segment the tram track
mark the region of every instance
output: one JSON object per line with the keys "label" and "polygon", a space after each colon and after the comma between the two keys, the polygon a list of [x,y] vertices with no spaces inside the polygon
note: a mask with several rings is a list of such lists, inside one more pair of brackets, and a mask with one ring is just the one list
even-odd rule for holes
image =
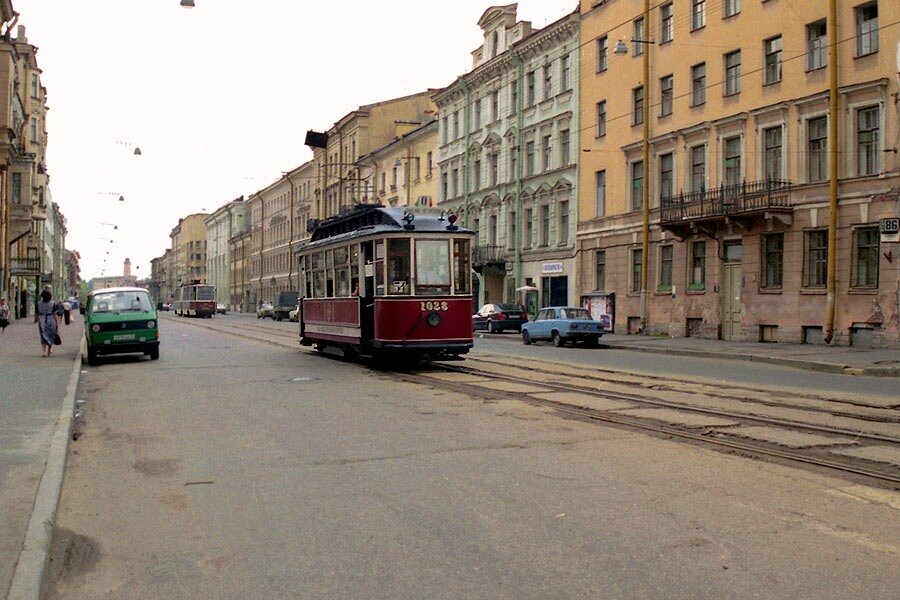
{"label": "tram track", "polygon": [[[435,363],[425,369],[390,372],[390,376],[407,382],[450,389],[484,401],[513,400],[550,409],[564,415],[687,442],[738,455],[824,471],[878,487],[900,488],[900,465],[846,454],[842,451],[900,452],[900,413],[894,403],[877,398],[832,396],[776,389],[722,384],[714,381],[695,381],[552,363],[542,360],[514,359],[523,366],[511,367],[510,357],[487,354],[467,357],[466,363]],[[299,349],[296,330],[232,320],[215,323],[187,320],[183,322],[289,348]],[[821,439],[807,447],[786,447],[770,440],[739,436],[741,432],[761,428],[782,432],[786,435],[814,435]],[[659,420],[646,411],[674,411],[686,417],[688,424]],[[754,410],[788,411],[792,419],[733,410],[735,402]],[[690,425],[689,415],[714,421],[704,426]],[[699,398],[708,404],[700,407],[677,398]],[[810,421],[831,419],[845,426],[840,427]],[[606,409],[591,407],[590,403],[618,403]],[[561,401],[542,396],[564,396],[569,399]],[[726,408],[714,406],[717,402],[732,406]],[[514,390],[516,384],[532,389]],[[716,424],[714,420],[728,420],[728,424]],[[662,393],[674,398],[659,398]],[[574,394],[584,401],[572,400]]]}
{"label": "tram track", "polygon": [[[545,382],[535,384],[541,396],[575,393],[608,402],[629,403],[628,407],[603,410],[537,396],[535,391],[503,391],[500,382],[519,383],[519,379],[494,373],[490,375],[490,387],[476,385],[473,381],[453,381],[423,373],[401,373],[400,378],[410,382],[433,386],[449,387],[455,391],[487,400],[515,400],[591,421],[598,421],[629,429],[688,441],[695,444],[748,457],[816,468],[854,478],[871,485],[900,488],[900,467],[892,464],[833,454],[833,450],[859,446],[860,440],[865,440],[868,447],[877,446],[900,450],[900,437],[870,435],[848,430],[820,428],[800,423],[711,410],[698,410],[680,405],[665,405],[630,395],[592,390]],[[750,438],[738,438],[732,434],[743,427],[760,425],[790,432],[813,430],[824,437],[849,438],[847,442],[824,443],[805,448],[787,448],[768,441]],[[727,425],[711,425],[699,427],[661,422],[651,417],[628,415],[630,411],[647,405],[690,413],[699,413],[708,417],[729,419],[735,422]],[[434,370],[470,377],[487,377],[477,369],[457,365],[437,364]]]}

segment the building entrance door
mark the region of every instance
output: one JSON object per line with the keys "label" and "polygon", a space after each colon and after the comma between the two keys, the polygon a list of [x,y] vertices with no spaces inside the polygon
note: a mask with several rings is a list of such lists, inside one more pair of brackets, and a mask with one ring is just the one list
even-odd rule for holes
{"label": "building entrance door", "polygon": [[741,243],[725,243],[725,261],[723,265],[722,289],[720,298],[722,315],[722,339],[727,340],[739,340],[741,329],[741,313],[742,307],[741,298],[742,286]]}

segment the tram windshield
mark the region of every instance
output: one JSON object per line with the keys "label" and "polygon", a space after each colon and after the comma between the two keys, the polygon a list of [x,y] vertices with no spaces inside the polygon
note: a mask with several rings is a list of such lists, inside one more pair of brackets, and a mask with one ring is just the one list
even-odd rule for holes
{"label": "tram windshield", "polygon": [[449,245],[448,240],[429,240],[421,239],[416,241],[416,295],[449,294],[451,289]]}

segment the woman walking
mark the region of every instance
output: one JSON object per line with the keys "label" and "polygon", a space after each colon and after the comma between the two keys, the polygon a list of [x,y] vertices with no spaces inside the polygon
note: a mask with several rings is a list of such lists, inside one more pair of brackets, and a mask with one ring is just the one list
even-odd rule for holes
{"label": "woman walking", "polygon": [[9,320],[10,312],[9,307],[6,303],[5,299],[0,298],[0,332],[5,333],[5,329],[9,324]]}
{"label": "woman walking", "polygon": [[58,318],[60,311],[59,305],[52,301],[52,293],[48,290],[44,290],[41,294],[41,299],[36,306],[35,321],[39,326],[39,331],[41,342],[42,356],[51,356],[54,342],[58,334]]}

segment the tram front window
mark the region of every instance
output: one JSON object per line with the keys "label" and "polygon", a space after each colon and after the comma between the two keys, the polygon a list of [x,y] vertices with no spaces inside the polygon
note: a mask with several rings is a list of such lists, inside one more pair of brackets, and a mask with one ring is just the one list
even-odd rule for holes
{"label": "tram front window", "polygon": [[416,240],[416,295],[450,294],[449,246],[447,240]]}
{"label": "tram front window", "polygon": [[410,239],[389,239],[387,253],[388,285],[388,295],[408,295],[410,292]]}

